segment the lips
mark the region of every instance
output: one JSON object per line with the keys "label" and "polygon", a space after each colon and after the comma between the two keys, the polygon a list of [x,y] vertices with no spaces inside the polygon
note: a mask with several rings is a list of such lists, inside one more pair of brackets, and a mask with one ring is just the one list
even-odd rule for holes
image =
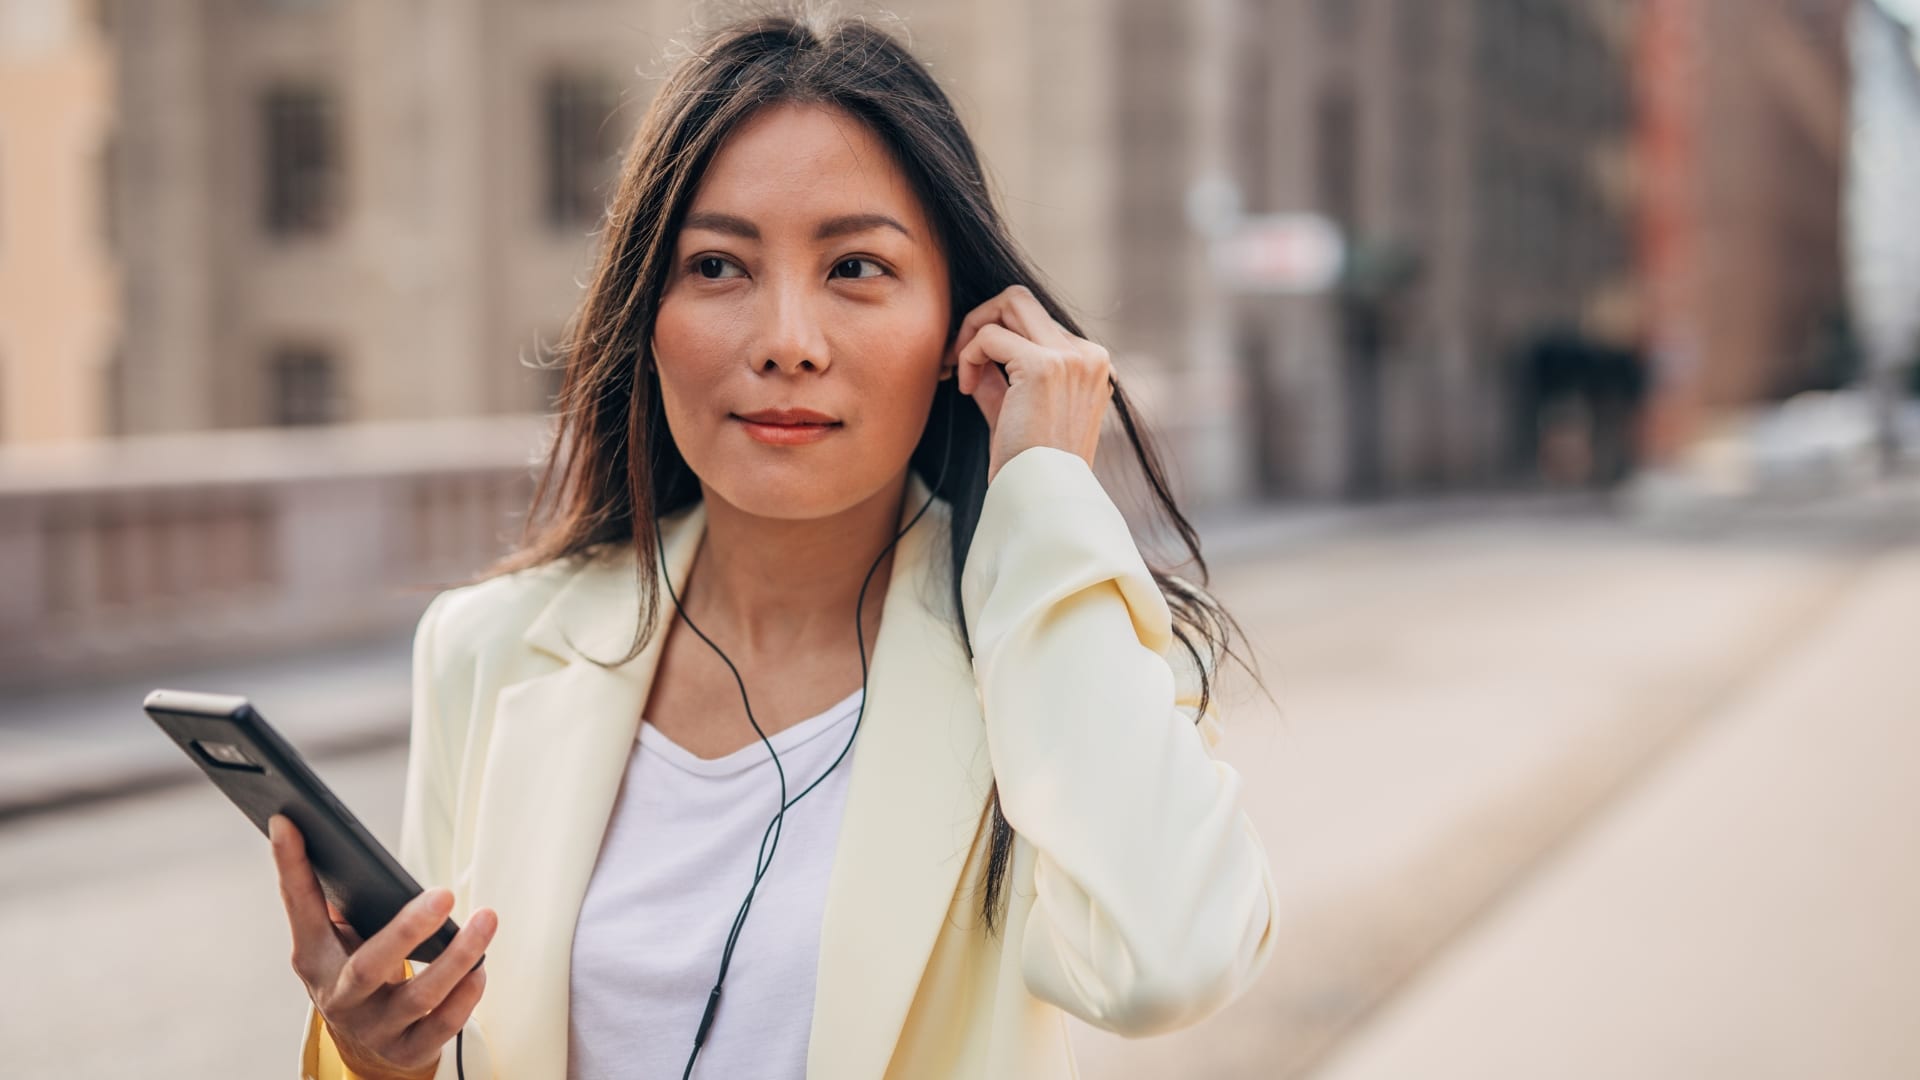
{"label": "lips", "polygon": [[760,443],[776,446],[794,446],[808,444],[828,437],[840,429],[843,423],[815,410],[791,408],[766,410],[734,415],[742,424],[747,435]]}
{"label": "lips", "polygon": [[802,408],[762,409],[754,412],[735,414],[740,419],[757,424],[787,426],[820,425],[834,425],[840,423],[836,418],[814,410]]}

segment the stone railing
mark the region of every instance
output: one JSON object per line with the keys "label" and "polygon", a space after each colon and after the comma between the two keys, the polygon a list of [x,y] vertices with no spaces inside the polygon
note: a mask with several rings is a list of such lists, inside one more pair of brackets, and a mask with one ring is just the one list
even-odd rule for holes
{"label": "stone railing", "polygon": [[532,492],[535,463],[548,431],[543,416],[512,416],[465,420],[223,432],[0,448],[0,688],[59,685],[180,665],[246,659],[405,629],[439,588],[473,574],[516,539]]}

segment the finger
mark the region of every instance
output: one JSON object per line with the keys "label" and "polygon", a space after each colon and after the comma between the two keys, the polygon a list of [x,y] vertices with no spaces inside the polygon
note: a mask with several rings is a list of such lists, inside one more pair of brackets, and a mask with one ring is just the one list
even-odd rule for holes
{"label": "finger", "polygon": [[444,887],[437,887],[413,897],[383,928],[350,954],[341,966],[335,988],[336,1000],[348,1007],[364,1000],[382,987],[393,981],[393,972],[403,970],[403,962],[412,951],[440,927],[452,905],[452,892]]}
{"label": "finger", "polygon": [[434,1010],[408,1028],[401,1040],[401,1052],[406,1055],[424,1057],[450,1040],[464,1027],[484,992],[487,977],[484,966],[470,971],[460,979]]}
{"label": "finger", "polygon": [[989,324],[977,335],[964,356],[961,371],[968,373],[967,386],[962,389],[970,394],[988,423],[990,431],[997,430],[999,417],[1005,397],[1012,389],[1010,365],[1017,364],[1025,371],[1035,371],[1035,365],[1045,362],[1044,350],[1010,330],[997,324]]}
{"label": "finger", "polygon": [[960,350],[968,345],[979,326],[995,320],[1001,297],[997,295],[976,306],[966,314],[957,330],[951,352],[956,356]]}
{"label": "finger", "polygon": [[1003,364],[1005,377],[1003,390],[1012,385],[1012,376],[1026,370],[1060,363],[1059,354],[999,324],[987,324],[976,333],[971,343],[960,352],[961,371],[970,375],[962,384],[963,391],[978,387],[987,374],[984,369],[990,364]]}
{"label": "finger", "polygon": [[[970,337],[966,344],[954,353],[959,391],[971,395],[976,394],[981,384],[981,379],[988,374],[986,366],[989,362],[1000,366],[996,369],[1001,378],[997,380],[1010,387],[1012,381],[1004,366],[1009,358],[1006,354],[1006,346],[997,343],[1009,338],[1026,341],[998,323],[985,323]],[[993,331],[984,342],[981,331]]]}
{"label": "finger", "polygon": [[976,387],[971,397],[980,411],[988,426],[990,440],[999,429],[999,418],[1003,410],[1005,397],[1011,387],[999,378],[983,374],[976,378]]}
{"label": "finger", "polygon": [[422,972],[407,981],[397,995],[398,1006],[411,1022],[438,1008],[456,985],[470,973],[490,942],[497,927],[497,916],[492,910],[483,908],[473,913],[446,950]]}
{"label": "finger", "polygon": [[1026,286],[1016,284],[1008,287],[970,311],[963,320],[956,337],[956,346],[963,348],[983,325],[998,323],[1039,344],[1062,348],[1072,346],[1073,338],[1046,311],[1037,298]]}
{"label": "finger", "polygon": [[1011,378],[1004,362],[989,357],[990,369],[985,364],[971,365],[964,363],[957,351],[952,358],[957,386],[961,393],[976,396],[983,378],[1003,388],[1011,387]]}
{"label": "finger", "polygon": [[346,951],[331,930],[326,901],[316,876],[305,854],[304,839],[299,829],[282,813],[269,818],[269,838],[279,878],[280,893],[287,912],[293,941],[293,967],[309,985],[318,985],[344,962]]}
{"label": "finger", "polygon": [[982,326],[996,323],[1000,321],[1007,303],[1005,291],[977,305],[965,316],[956,334],[953,350],[955,355],[970,344],[972,340]]}
{"label": "finger", "polygon": [[1002,295],[1007,308],[1006,316],[1000,321],[1035,343],[1057,349],[1073,350],[1080,341],[1057,322],[1028,287],[1021,285],[1010,286]]}

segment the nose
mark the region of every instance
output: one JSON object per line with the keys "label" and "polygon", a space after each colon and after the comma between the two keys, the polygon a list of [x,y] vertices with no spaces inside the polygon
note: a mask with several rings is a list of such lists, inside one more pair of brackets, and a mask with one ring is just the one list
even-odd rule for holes
{"label": "nose", "polygon": [[759,323],[754,339],[755,347],[748,360],[757,371],[777,369],[791,374],[809,370],[822,372],[829,366],[828,347],[818,306],[826,298],[799,274],[780,274],[772,285],[762,291],[762,300],[757,312]]}

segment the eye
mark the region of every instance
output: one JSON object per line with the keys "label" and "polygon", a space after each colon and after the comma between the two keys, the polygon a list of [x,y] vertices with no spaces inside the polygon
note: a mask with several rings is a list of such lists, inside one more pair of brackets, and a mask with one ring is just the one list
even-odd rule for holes
{"label": "eye", "polygon": [[871,275],[854,274],[849,276],[856,279],[885,276],[887,272],[876,260],[855,257],[841,260],[834,268],[838,270],[851,266],[856,267],[862,264],[874,267],[878,272]]}
{"label": "eye", "polygon": [[[719,256],[707,255],[695,257],[689,264],[690,271],[708,280],[724,280],[719,275],[719,268],[734,265],[731,261]],[[709,269],[715,272],[709,274]]]}

